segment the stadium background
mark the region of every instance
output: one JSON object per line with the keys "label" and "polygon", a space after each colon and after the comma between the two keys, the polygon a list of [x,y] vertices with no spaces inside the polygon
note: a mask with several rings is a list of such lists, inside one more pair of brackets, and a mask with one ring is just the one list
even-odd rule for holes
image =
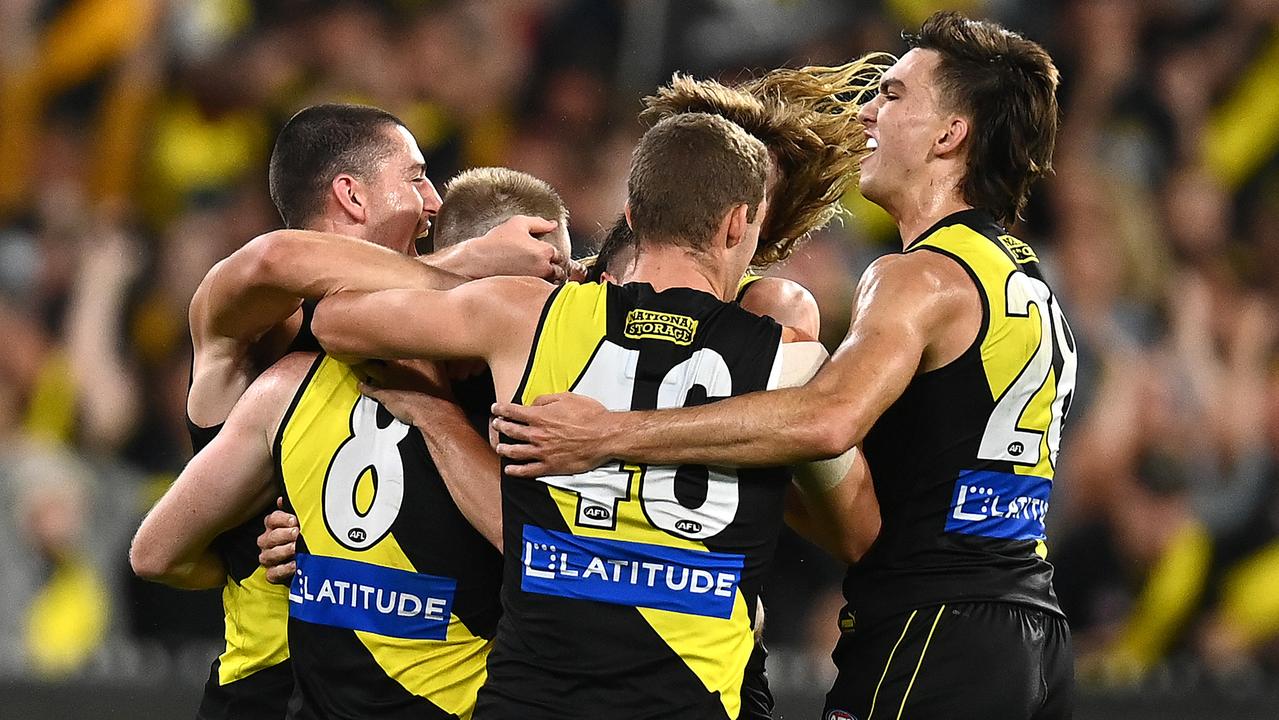
{"label": "stadium background", "polygon": [[[248,239],[279,224],[266,193],[266,159],[278,125],[305,103],[336,100],[374,103],[403,116],[419,139],[437,187],[464,167],[500,164],[532,172],[557,186],[571,209],[574,244],[583,252],[620,209],[640,98],[679,70],[731,79],[781,64],[836,63],[871,50],[903,51],[898,33],[944,3],[921,0],[574,0],[319,2],[283,0],[0,0],[0,709],[4,717],[188,717],[221,633],[218,593],[184,594],[141,583],[129,574],[125,547],[139,519],[190,454],[182,422],[188,367],[186,304],[206,269]],[[1020,233],[1044,258],[1082,348],[1079,384],[1049,518],[1057,587],[1076,634],[1082,717],[1274,717],[1279,715],[1279,322],[1279,3],[1272,0],[953,1],[943,4],[995,18],[1047,45],[1062,71],[1063,125],[1053,179],[1038,185]],[[840,568],[800,540],[787,537],[766,593],[771,672],[781,718],[813,717],[830,678]],[[848,197],[849,213],[775,272],[805,283],[821,303],[827,344],[843,337],[853,284],[870,259],[899,246],[885,215]]]}

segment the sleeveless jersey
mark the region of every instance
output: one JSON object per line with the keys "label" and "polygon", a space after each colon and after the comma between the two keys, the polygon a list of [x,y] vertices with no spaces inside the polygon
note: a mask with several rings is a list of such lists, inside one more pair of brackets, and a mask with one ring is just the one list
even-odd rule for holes
{"label": "sleeveless jersey", "polygon": [[[287,588],[267,582],[264,568],[259,565],[256,539],[263,529],[263,519],[276,508],[272,502],[244,523],[218,536],[211,545],[227,565],[228,575],[222,594],[225,648],[212,665],[197,716],[199,720],[277,720],[283,717],[293,690],[293,673],[289,662],[287,635]],[[320,350],[310,327],[316,302],[309,300],[302,303],[303,318],[298,333],[286,352]],[[196,425],[188,416],[187,423],[194,453],[198,453],[216,437],[223,424],[207,428]]]}
{"label": "sleeveless jersey", "polygon": [[[743,674],[754,644],[752,629],[756,598],[782,523],[782,500],[789,473],[781,469],[739,470],[700,466],[632,466],[613,461],[581,475],[518,479],[504,476],[502,488],[505,543],[504,610],[477,718],[738,718]],[[657,292],[643,282],[626,285],[567,283],[547,300],[516,401],[527,405],[541,395],[570,390],[593,397],[612,410],[680,407],[775,387],[779,373],[780,325],[702,292],[680,288]]]}
{"label": "sleeveless jersey", "polygon": [[909,247],[906,252],[936,252],[951,258],[966,270],[979,292],[983,307],[982,326],[973,344],[953,363],[916,377],[867,434],[863,446],[881,508],[882,528],[878,539],[861,562],[849,568],[844,594],[854,622],[942,603],[1003,600],[1061,614],[1053,589],[1044,531],[1062,426],[1075,385],[1075,343],[1055,297],[1040,274],[1037,256],[1029,246],[1006,233],[983,211],[971,210],[949,215]]}
{"label": "sleeveless jersey", "polygon": [[356,375],[350,367],[322,354],[315,361],[281,424],[274,453],[289,509],[299,517],[297,572],[289,592],[289,640],[297,686],[290,717],[470,718],[499,614],[500,555],[467,521],[452,500],[418,432],[396,420],[376,402],[359,394]]}

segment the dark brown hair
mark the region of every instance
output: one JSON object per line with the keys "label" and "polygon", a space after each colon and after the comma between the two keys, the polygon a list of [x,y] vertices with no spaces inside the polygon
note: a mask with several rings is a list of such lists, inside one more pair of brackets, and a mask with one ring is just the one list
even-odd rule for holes
{"label": "dark brown hair", "polygon": [[857,181],[858,162],[865,149],[865,136],[857,115],[864,97],[876,87],[891,56],[869,55],[837,67],[781,68],[734,86],[675,74],[670,83],[646,99],[641,119],[651,123],[680,113],[702,112],[725,117],[762,141],[774,156],[777,176],[769,197],[769,208],[753,264],[759,268],[786,259],[801,240],[827,224],[840,210],[839,200]]}
{"label": "dark brown hair", "polygon": [[992,22],[969,19],[954,11],[935,13],[924,22],[917,35],[902,34],[910,47],[938,52],[941,58],[936,73],[943,100],[971,120],[965,175],[960,187],[966,203],[987,210],[1006,223],[1013,222],[1025,206],[1032,182],[1052,171],[1051,162],[1059,120],[1056,92],[1060,76],[1049,54],[1038,44]]}
{"label": "dark brown hair", "polygon": [[270,195],[286,226],[299,229],[314,220],[323,211],[325,194],[334,177],[345,172],[365,181],[376,171],[378,165],[394,152],[395,146],[388,130],[405,124],[393,115],[374,107],[345,104],[322,104],[304,108],[287,121],[278,135],[269,163],[269,187]]}
{"label": "dark brown hair", "polygon": [[502,167],[487,167],[471,169],[458,174],[447,183],[442,205],[434,221],[433,246],[436,251],[485,233],[516,215],[528,215],[562,222],[568,218],[568,210],[558,193],[546,182],[529,174]]}
{"label": "dark brown hair", "polygon": [[730,209],[740,204],[748,205],[748,220],[753,220],[765,193],[769,163],[768,152],[763,144],[740,127],[722,117],[700,113],[683,113],[661,121],[647,131],[636,146],[628,179],[628,199],[632,229],[640,242],[676,242],[698,253],[706,249],[706,244]]}

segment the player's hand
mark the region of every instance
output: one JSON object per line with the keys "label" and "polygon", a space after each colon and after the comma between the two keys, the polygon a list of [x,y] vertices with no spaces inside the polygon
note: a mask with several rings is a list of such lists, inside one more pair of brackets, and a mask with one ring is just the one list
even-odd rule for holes
{"label": "player's hand", "polygon": [[528,276],[537,277],[553,282],[563,282],[568,275],[570,258],[564,257],[554,246],[537,238],[556,229],[558,222],[536,217],[519,215],[511,218],[482,236],[464,242],[465,262],[460,274],[473,278],[497,276]]}
{"label": "player's hand", "polygon": [[512,441],[498,443],[495,448],[499,455],[509,460],[506,471],[510,476],[532,478],[580,473],[596,467],[609,458],[602,453],[610,413],[602,404],[587,396],[569,393],[540,396],[531,407],[506,402],[493,405],[493,428]]}
{"label": "player's hand", "polygon": [[[297,517],[280,509],[269,514],[264,520],[265,531],[256,539],[259,549],[259,562],[266,570],[266,577],[269,582],[280,585],[289,585],[296,571],[296,541],[299,535],[299,529]],[[282,500],[277,500],[277,507],[282,507]]]}

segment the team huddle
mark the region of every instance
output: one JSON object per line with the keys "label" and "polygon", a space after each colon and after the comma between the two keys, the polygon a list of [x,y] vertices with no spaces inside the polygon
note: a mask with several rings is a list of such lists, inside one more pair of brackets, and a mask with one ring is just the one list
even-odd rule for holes
{"label": "team huddle", "polygon": [[[835,68],[778,69],[733,86],[679,75],[644,101],[646,131],[633,152],[625,206],[592,259],[571,260],[567,208],[547,182],[503,167],[463,171],[437,195],[414,137],[395,116],[369,106],[317,105],[301,110],[282,128],[269,162],[270,193],[286,227],[253,240],[209,271],[190,304],[194,356],[187,414],[196,456],[140,526],[130,553],[137,574],[181,588],[223,588],[227,648],[212,666],[198,718],[770,718],[773,704],[764,671],[762,587],[784,523],[849,565],[835,661],[839,670],[822,718],[1067,718],[1072,714],[1073,664],[1069,632],[1054,595],[1044,528],[1061,429],[1074,390],[1075,344],[1032,248],[1004,231],[1024,207],[1032,181],[1050,171],[1057,120],[1057,70],[1041,47],[992,23],[941,12],[925,22],[900,60],[874,54]],[[816,342],[821,322],[814,298],[797,282],[758,276],[836,215],[841,197],[855,188],[893,216],[904,246],[872,264],[860,281],[847,337],[832,357]],[[432,251],[418,257],[415,243],[430,232]]]}

